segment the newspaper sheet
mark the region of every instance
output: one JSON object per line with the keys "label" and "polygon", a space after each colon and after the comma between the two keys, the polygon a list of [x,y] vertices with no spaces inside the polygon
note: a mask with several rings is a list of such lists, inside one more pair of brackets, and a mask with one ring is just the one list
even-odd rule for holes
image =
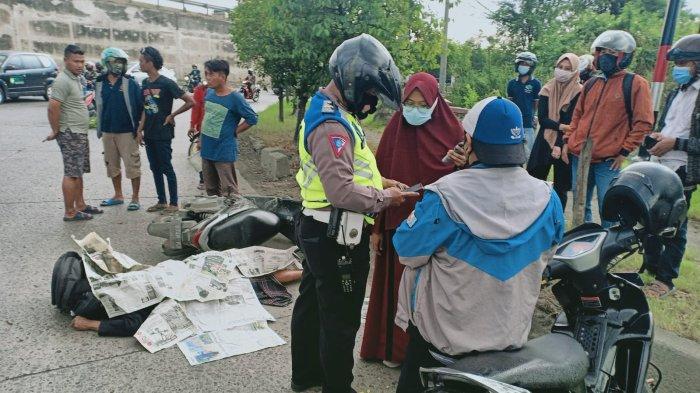
{"label": "newspaper sheet", "polygon": [[228,285],[217,280],[208,275],[203,275],[190,268],[182,261],[168,260],[143,270],[114,274],[100,274],[93,264],[83,261],[87,277],[94,294],[101,302],[110,318],[132,312],[158,303],[167,297],[179,301],[186,301],[195,300],[201,302],[226,298]]}
{"label": "newspaper sheet", "polygon": [[256,322],[251,324],[214,332],[208,332],[187,339],[177,344],[191,365],[196,365],[233,356],[257,351],[263,349],[285,344],[284,340],[268,327],[266,322]]}
{"label": "newspaper sheet", "polygon": [[258,246],[254,246],[241,249],[236,249],[228,250],[237,264],[238,269],[243,276],[248,277],[256,277],[265,275],[288,268],[301,269],[301,265],[299,264],[295,254],[298,248],[294,247],[284,250],[275,249]]}
{"label": "newspaper sheet", "polygon": [[182,306],[172,299],[168,299],[157,306],[141,326],[134,336],[149,352],[153,353],[172,346],[186,338],[198,333],[197,329],[187,316]]}
{"label": "newspaper sheet", "polygon": [[228,282],[232,279],[242,277],[236,268],[237,263],[233,258],[230,251],[208,251],[203,253],[197,254],[189,257],[183,261],[191,269],[203,275],[207,275],[221,282]]}
{"label": "newspaper sheet", "polygon": [[148,269],[148,265],[142,265],[126,255],[113,250],[109,242],[105,240],[94,232],[92,232],[79,241],[73,236],[74,242],[82,249],[85,254],[97,267],[101,273],[121,273],[129,271]]}
{"label": "newspaper sheet", "polygon": [[257,297],[250,281],[245,278],[240,278],[229,281],[225,299],[202,302],[191,301],[183,303],[187,315],[194,324],[201,332],[216,331],[244,325],[259,321],[275,321],[274,317],[264,309]]}

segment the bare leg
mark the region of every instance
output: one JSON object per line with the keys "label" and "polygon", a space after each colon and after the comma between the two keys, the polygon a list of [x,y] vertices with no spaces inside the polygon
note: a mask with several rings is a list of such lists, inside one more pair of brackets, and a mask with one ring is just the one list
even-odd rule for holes
{"label": "bare leg", "polygon": [[76,204],[76,197],[78,185],[79,185],[78,180],[80,178],[64,176],[62,182],[62,189],[64,200],[65,217],[73,217],[77,212],[75,208]]}
{"label": "bare leg", "polygon": [[84,200],[83,189],[83,179],[84,178],[81,177],[77,178],[77,183],[75,193],[75,200],[74,204],[76,211],[81,211],[87,207],[87,206]]}
{"label": "bare leg", "polygon": [[136,202],[137,203],[139,202],[140,182],[140,177],[136,177],[136,178],[131,179],[132,189],[132,202]]}
{"label": "bare leg", "polygon": [[284,284],[300,280],[303,272],[302,270],[279,270],[281,271],[274,272],[273,275],[280,283]]}
{"label": "bare leg", "polygon": [[122,176],[120,172],[117,176],[112,177],[112,181],[115,192],[113,198],[113,199],[118,200],[122,200],[124,199],[122,189]]}

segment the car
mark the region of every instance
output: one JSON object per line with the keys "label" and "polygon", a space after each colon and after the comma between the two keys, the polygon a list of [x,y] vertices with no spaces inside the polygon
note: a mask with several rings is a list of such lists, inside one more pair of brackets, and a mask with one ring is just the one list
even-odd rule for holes
{"label": "car", "polygon": [[[138,62],[132,62],[128,64],[126,74],[131,75],[140,87],[143,80],[147,77],[146,73],[140,70],[140,66]],[[164,67],[162,67],[159,73],[164,76],[176,82],[177,83],[176,75],[174,70]]]}
{"label": "car", "polygon": [[51,86],[58,73],[58,66],[49,54],[27,52],[11,51],[0,51],[0,105],[8,99],[14,100],[22,96],[41,96],[48,101],[51,91]]}

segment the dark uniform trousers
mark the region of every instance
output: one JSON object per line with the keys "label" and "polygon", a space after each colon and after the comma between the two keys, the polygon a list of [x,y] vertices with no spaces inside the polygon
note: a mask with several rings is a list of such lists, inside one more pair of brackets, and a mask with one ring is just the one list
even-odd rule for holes
{"label": "dark uniform trousers", "polygon": [[[339,245],[335,240],[326,236],[328,225],[300,213],[294,221],[298,243],[306,257],[299,293],[294,307],[292,319],[292,379],[294,383],[302,385],[311,384],[321,384],[324,392],[354,392],[351,387],[353,379],[352,371],[354,363],[353,355],[356,335],[361,323],[361,311],[364,299],[369,268],[369,230],[363,231],[361,243],[352,249]],[[352,261],[353,292],[349,293],[342,292],[340,275],[338,271],[337,262],[344,255],[349,256]]]}

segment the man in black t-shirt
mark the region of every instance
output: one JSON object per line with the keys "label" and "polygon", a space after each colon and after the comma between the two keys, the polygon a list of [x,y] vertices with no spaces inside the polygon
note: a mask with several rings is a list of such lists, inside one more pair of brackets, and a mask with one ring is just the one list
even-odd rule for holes
{"label": "man in black t-shirt", "polygon": [[[175,123],[174,118],[194,106],[194,101],[190,95],[182,90],[174,81],[159,74],[159,70],[163,67],[163,59],[158,50],[152,47],[146,47],[141,50],[139,59],[140,69],[149,75],[142,83],[142,89],[144,109],[138,131],[138,138],[144,141],[147,155],[153,175],[158,198],[157,204],[148,208],[147,212],[154,212],[159,211],[174,212],[178,211],[177,179],[171,162],[172,156],[172,149],[171,145],[174,134]],[[176,111],[172,112],[173,102],[177,97],[186,102]],[[167,177],[170,203],[167,203],[163,176]]]}

